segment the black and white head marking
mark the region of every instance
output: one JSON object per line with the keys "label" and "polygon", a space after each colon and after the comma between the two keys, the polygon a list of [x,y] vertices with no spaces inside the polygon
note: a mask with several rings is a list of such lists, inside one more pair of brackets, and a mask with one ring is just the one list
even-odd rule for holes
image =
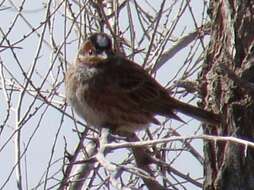
{"label": "black and white head marking", "polygon": [[108,51],[112,50],[112,43],[111,39],[107,34],[103,33],[95,33],[90,36],[90,39],[94,45],[96,49],[96,50],[103,51]]}
{"label": "black and white head marking", "polygon": [[96,42],[97,43],[99,47],[104,48],[108,47],[110,42],[109,43],[109,39],[104,35],[97,35]]}

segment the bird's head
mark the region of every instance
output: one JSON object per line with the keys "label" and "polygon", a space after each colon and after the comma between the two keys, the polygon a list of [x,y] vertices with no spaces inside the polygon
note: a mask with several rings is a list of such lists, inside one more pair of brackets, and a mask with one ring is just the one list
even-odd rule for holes
{"label": "bird's head", "polygon": [[78,54],[78,58],[79,62],[81,62],[92,65],[104,60],[109,59],[107,58],[113,54],[112,46],[112,42],[111,39],[107,34],[103,33],[94,33],[96,34],[92,34],[82,45],[80,49]]}

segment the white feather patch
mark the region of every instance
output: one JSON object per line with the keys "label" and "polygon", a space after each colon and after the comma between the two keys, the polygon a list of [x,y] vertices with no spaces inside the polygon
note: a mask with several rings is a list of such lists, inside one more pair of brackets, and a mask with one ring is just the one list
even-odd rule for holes
{"label": "white feather patch", "polygon": [[98,35],[96,40],[99,46],[102,47],[107,47],[109,45],[108,38],[102,35]]}

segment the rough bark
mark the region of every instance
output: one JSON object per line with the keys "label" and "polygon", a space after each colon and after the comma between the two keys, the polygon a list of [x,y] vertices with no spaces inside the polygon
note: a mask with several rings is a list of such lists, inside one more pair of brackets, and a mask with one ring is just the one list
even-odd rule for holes
{"label": "rough bark", "polygon": [[[254,68],[254,0],[247,0],[243,1],[235,0],[211,0],[209,11],[212,23],[211,40],[208,49],[204,66],[199,78],[201,83],[204,106],[208,107],[214,111],[223,115],[224,121],[220,127],[211,129],[204,125],[204,132],[207,134],[227,136],[233,136],[247,140],[253,141],[254,133],[254,98],[253,94]],[[204,169],[205,180],[204,185],[204,190],[241,190],[239,189],[249,190],[254,189],[254,150],[235,143],[227,143],[205,142],[204,147],[205,160]]]}

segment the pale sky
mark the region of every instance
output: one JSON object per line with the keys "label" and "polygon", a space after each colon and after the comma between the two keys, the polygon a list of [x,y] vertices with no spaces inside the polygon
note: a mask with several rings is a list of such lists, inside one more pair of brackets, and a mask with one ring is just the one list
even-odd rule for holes
{"label": "pale sky", "polygon": [[[44,105],[32,120],[25,124],[22,130],[22,139],[23,144],[27,145],[31,139],[25,158],[28,166],[27,176],[28,180],[28,190],[37,184],[45,171],[50,157],[54,141],[58,130],[59,132],[54,150],[55,152],[53,159],[54,161],[63,157],[64,147],[65,144],[64,139],[65,137],[69,151],[73,151],[78,142],[78,136],[73,132],[74,126],[72,121],[65,116],[63,125],[59,128],[63,114],[53,108],[48,108]],[[8,123],[0,137],[0,168],[2,168],[0,174],[0,187],[2,187],[11,171],[15,163],[14,156],[14,143],[11,136],[15,127],[15,112],[12,111]],[[35,35],[32,35],[17,45],[20,49],[14,49],[15,52],[22,65],[28,72],[31,67],[31,64],[34,60],[39,42],[39,38]],[[26,0],[22,15],[26,18],[33,27],[37,27],[45,16],[44,1]],[[181,171],[188,173],[194,178],[202,176],[203,169],[197,161],[192,159],[192,157],[187,151],[174,162],[174,167]],[[186,48],[169,61],[171,62],[163,67],[157,74],[157,79],[164,85],[166,80],[173,77],[185,59],[189,49]],[[42,83],[42,78],[46,73],[48,67],[52,64],[51,51],[44,42],[36,68],[38,74],[33,76],[32,81],[38,85]],[[7,0],[0,9],[1,21],[0,28],[6,33],[18,13]],[[23,76],[10,50],[4,50],[0,55],[4,65],[9,68],[18,80],[23,81]],[[8,36],[8,40],[12,43],[20,39],[31,31],[27,24],[19,17],[14,28]],[[53,34],[59,46],[63,40],[64,32],[64,20],[62,15],[64,10],[62,8],[56,15],[54,32]],[[183,32],[187,33],[194,30],[194,24],[190,14],[186,14],[181,22],[177,26],[176,32]],[[67,46],[66,56],[69,63],[75,59],[78,44],[76,42]],[[179,131],[182,135],[191,135],[198,129],[199,123],[193,120],[190,127],[181,128]],[[192,4],[193,11],[197,20],[202,13],[203,9],[203,0],[195,0]],[[4,97],[4,93],[0,90],[0,116],[1,114],[0,123],[1,125],[6,115],[6,102]],[[15,171],[10,177],[10,179],[3,189],[16,189],[15,176]],[[28,109],[33,99],[30,95],[26,95],[22,105],[23,110]],[[58,162],[50,171],[50,175],[60,169],[62,162]],[[120,153],[114,152],[107,157],[113,160],[118,160]],[[202,145],[201,141],[196,141],[192,143],[195,147],[199,147],[200,153],[202,153]],[[12,106],[15,108],[18,101],[18,93],[12,101]],[[67,41],[76,40],[75,33],[73,32]],[[47,82],[43,89],[51,91],[51,85]],[[64,97],[64,89],[62,84],[58,91]],[[37,127],[40,117],[45,110],[45,113],[38,128]],[[200,189],[190,184],[188,189],[196,190]],[[47,30],[45,39],[49,41],[50,37]],[[33,109],[37,106],[40,106],[41,102],[37,101]],[[142,57],[138,57],[135,61],[142,61]],[[15,5],[20,5],[20,1],[16,0],[14,3],[19,2]],[[53,76],[58,74],[54,69]],[[2,148],[9,138],[10,140],[6,145]],[[11,78],[7,73],[6,78]],[[122,15],[124,21],[126,15]],[[185,120],[190,119],[183,116]],[[177,154],[172,151],[172,155]],[[183,100],[191,99],[188,97]],[[25,164],[21,165],[24,169]],[[68,110],[70,114],[70,106]],[[42,29],[38,31],[41,33]],[[1,39],[3,37],[0,33]],[[31,135],[35,132],[34,136]]]}

